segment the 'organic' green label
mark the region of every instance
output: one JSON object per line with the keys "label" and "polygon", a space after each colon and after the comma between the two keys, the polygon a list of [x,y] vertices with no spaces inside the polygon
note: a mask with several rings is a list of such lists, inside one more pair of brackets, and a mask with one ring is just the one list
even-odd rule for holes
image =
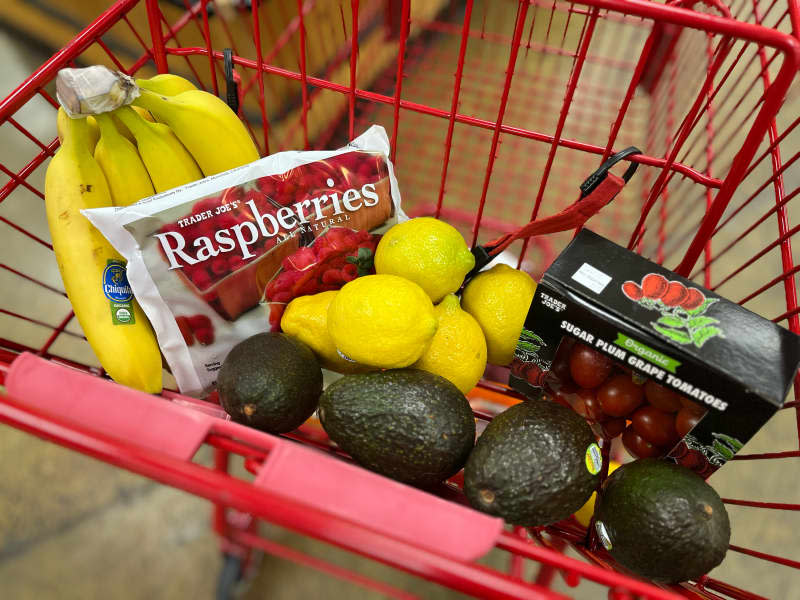
{"label": "'organic' green label", "polygon": [[666,370],[672,373],[676,373],[676,370],[682,363],[636,340],[618,332],[617,337],[614,343],[645,360]]}

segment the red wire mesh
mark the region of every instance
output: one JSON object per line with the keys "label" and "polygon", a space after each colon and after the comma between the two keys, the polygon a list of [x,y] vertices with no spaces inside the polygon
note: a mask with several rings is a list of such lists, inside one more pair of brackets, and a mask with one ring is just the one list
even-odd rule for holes
{"label": "red wire mesh", "polygon": [[[634,0],[496,1],[303,0],[274,3],[252,0],[248,9],[210,0],[184,1],[183,11],[151,1],[120,0],[0,104],[0,133],[26,151],[0,161],[0,227],[7,242],[0,254],[0,356],[6,362],[25,349],[68,364],[96,368],[97,363],[70,311],[52,255],[42,201],[44,169],[56,148],[53,77],[60,66],[98,62],[144,76],[165,69],[188,76],[205,89],[223,94],[222,48],[232,47],[241,81],[242,112],[262,153],[289,148],[338,146],[374,122],[385,126],[390,135],[404,205],[409,213],[438,215],[460,228],[469,241],[481,243],[541,215],[552,214],[576,199],[580,182],[614,151],[632,144],[644,149],[638,174],[617,199],[589,224],[600,233],[684,274],[778,323],[800,333],[792,238],[800,227],[790,208],[800,186],[792,175],[800,146],[797,87],[789,88],[798,66],[797,34],[800,14],[795,0],[734,0],[730,5],[681,3],[686,9]],[[722,473],[754,467],[760,477],[786,481],[800,453],[800,414],[797,401],[789,403],[769,427],[771,433],[791,427],[793,448],[774,448],[764,435]],[[509,532],[497,546],[511,553],[509,573],[518,579],[524,559],[540,560],[536,548],[574,546],[584,558],[605,567],[609,557],[582,547],[584,532],[571,523],[526,535]],[[741,499],[755,490],[738,489],[719,479],[734,520],[734,541],[748,539],[758,546],[755,510],[792,532],[789,520],[800,507],[781,498]],[[686,596],[754,598],[736,586],[751,585],[759,564],[774,563],[796,570],[800,563],[762,546],[757,550],[734,544],[730,550],[749,557],[734,585],[710,577],[676,590]],[[570,237],[566,234],[512,246],[508,258],[538,276]],[[224,514],[217,528],[244,545],[257,546],[337,575],[337,567],[300,557],[225,523]],[[221,452],[241,453],[255,469],[258,459],[230,440],[208,439]],[[549,586],[556,568],[552,564],[541,569],[535,583]],[[578,584],[582,573],[560,569],[567,585]],[[629,592],[608,582],[610,598],[630,598]],[[326,440],[305,437],[303,441],[327,448]],[[399,598],[403,592],[374,587]],[[788,88],[788,102],[778,110]]]}

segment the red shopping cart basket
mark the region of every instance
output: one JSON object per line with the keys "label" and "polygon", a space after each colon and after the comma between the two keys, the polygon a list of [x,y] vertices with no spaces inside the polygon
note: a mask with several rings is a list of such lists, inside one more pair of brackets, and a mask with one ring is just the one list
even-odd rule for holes
{"label": "red shopping cart basket", "polygon": [[[639,172],[617,199],[590,221],[595,230],[800,333],[792,240],[799,227],[789,208],[800,187],[793,164],[800,158],[800,119],[792,86],[800,61],[800,11],[796,0],[671,1],[664,4],[641,0],[464,0],[300,0],[293,2],[247,2],[118,0],[0,103],[1,130],[31,152],[0,164],[0,219],[4,243],[0,263],[0,382],[0,421],[75,450],[211,500],[215,504],[214,525],[228,554],[240,557],[257,548],[395,597],[409,597],[405,592],[261,537],[256,523],[266,520],[475,596],[497,598],[562,598],[550,585],[560,576],[572,587],[587,579],[607,587],[609,598],[759,598],[756,572],[791,582],[800,563],[760,544],[753,523],[777,523],[800,508],[782,498],[739,499],[761,493],[741,483],[761,477],[792,482],[800,450],[798,400],[787,402],[771,433],[792,443],[776,447],[763,435],[712,479],[731,509],[734,543],[721,569],[729,583],[709,577],[675,586],[658,586],[623,573],[606,553],[585,544],[586,531],[572,521],[537,530],[506,529],[500,521],[466,508],[455,477],[436,494],[415,490],[359,468],[337,453],[312,423],[287,438],[267,435],[220,418],[218,406],[167,392],[161,397],[145,396],[104,379],[69,310],[52,256],[42,204],[44,169],[56,148],[54,78],[61,67],[101,61],[128,73],[180,72],[214,93],[228,94],[224,50],[231,47],[240,112],[264,154],[287,148],[336,147],[373,122],[386,126],[407,211],[444,218],[462,229],[472,243],[481,243],[573,202],[582,179],[615,151],[633,144],[646,152],[625,159],[639,163]],[[560,234],[529,244],[516,241],[504,258],[539,274],[570,235]],[[478,419],[490,419],[479,407],[516,401],[503,385],[485,380],[471,394]],[[475,561],[494,547],[509,555],[507,572]],[[229,462],[240,456],[255,478],[247,481],[228,473]],[[203,444],[215,448],[213,469],[192,461]],[[522,576],[529,561],[540,566],[533,579]]]}

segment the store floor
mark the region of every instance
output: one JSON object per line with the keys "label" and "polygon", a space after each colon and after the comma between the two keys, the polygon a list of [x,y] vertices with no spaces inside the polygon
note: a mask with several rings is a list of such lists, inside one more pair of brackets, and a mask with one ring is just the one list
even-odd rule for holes
{"label": "store floor", "polygon": [[[211,599],[221,563],[218,546],[210,526],[210,506],[207,502],[71,452],[0,425],[0,597],[4,600],[68,600]],[[380,595],[270,556],[263,559],[250,589],[242,596],[249,599],[376,598]],[[731,464],[711,480],[723,497],[786,502],[800,501],[796,478],[789,476],[796,458],[765,465],[756,461]],[[735,543],[800,560],[796,513],[730,507]],[[454,598],[460,596],[439,587],[270,526],[263,532],[273,539],[373,575],[424,598]],[[713,576],[773,598],[786,599],[796,594],[797,572],[732,552]],[[13,38],[0,32],[0,52],[6,63],[0,74],[0,98],[5,96],[46,57]],[[783,411],[748,447],[748,452],[793,448],[797,441],[793,411]],[[571,591],[558,579],[555,588],[581,599],[604,598],[606,593],[589,583]],[[3,139],[0,129],[0,153],[10,157],[17,149]],[[503,557],[491,555],[487,560],[501,567]]]}

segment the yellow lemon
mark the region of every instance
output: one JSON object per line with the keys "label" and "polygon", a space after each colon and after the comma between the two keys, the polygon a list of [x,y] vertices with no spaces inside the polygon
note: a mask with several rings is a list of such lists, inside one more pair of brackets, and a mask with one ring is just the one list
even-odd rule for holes
{"label": "yellow lemon", "polygon": [[422,355],[435,333],[437,324],[431,300],[420,286],[402,277],[384,274],[360,277],[346,284],[333,299],[328,309],[328,330],[339,352],[358,363],[383,368],[401,368],[411,365]]}
{"label": "yellow lemon", "polygon": [[448,294],[434,309],[434,313],[438,320],[438,328],[427,350],[414,366],[418,368],[441,376],[453,383],[464,394],[471,390],[480,379],[485,369],[487,360],[487,348],[485,339],[479,324],[470,314],[462,310],[458,298],[453,294]]}
{"label": "yellow lemon", "polygon": [[503,264],[499,264],[480,273],[469,282],[464,291],[461,306],[478,321],[486,338],[488,353],[488,362],[497,365],[507,365],[513,359],[514,351],[536,289],[536,283],[528,274]]}
{"label": "yellow lemon", "polygon": [[[594,508],[596,497],[596,492],[593,492],[589,499],[579,510],[574,513],[576,520],[585,527],[589,526],[591,518],[594,512]],[[621,465],[613,460],[609,462],[609,475]]]}
{"label": "yellow lemon", "polygon": [[416,283],[428,294],[433,302],[438,302],[446,295],[459,289],[467,273],[472,270],[475,264],[475,259],[461,234],[451,225],[431,217],[420,217],[396,224],[385,233],[377,247],[374,259],[376,273],[398,275]]}
{"label": "yellow lemon", "polygon": [[281,320],[281,328],[283,332],[309,346],[317,356],[322,366],[327,369],[342,373],[359,373],[369,371],[369,367],[345,360],[338,353],[327,327],[327,317],[329,305],[339,291],[328,291],[313,295],[301,296],[292,300],[287,306]]}

